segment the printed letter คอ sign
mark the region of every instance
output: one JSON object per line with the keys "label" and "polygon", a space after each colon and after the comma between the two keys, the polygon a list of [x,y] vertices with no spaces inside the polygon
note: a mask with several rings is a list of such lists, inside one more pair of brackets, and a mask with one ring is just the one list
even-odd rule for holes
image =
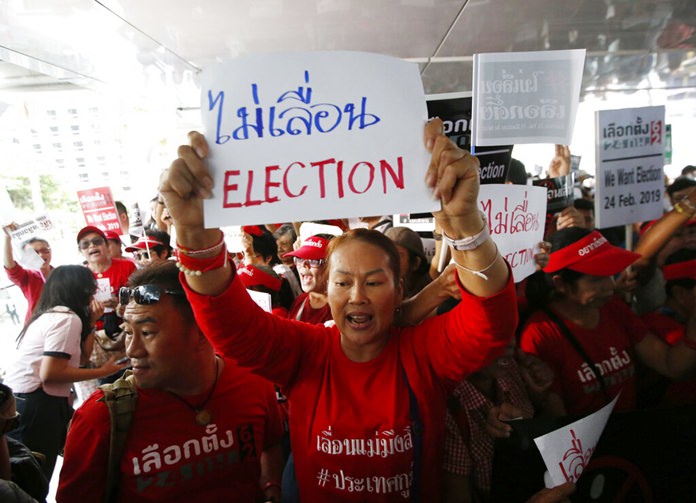
{"label": "printed letter \u0e04\u0e2d sign", "polygon": [[664,188],[663,171],[665,144],[664,140],[665,132],[664,122],[665,110],[664,106],[596,111],[596,167],[595,219],[597,228],[604,228],[652,220],[660,217],[664,213],[662,200]]}
{"label": "printed letter \u0e04\u0e2d sign", "polygon": [[547,434],[534,439],[537,446],[545,463],[552,481],[551,487],[570,481],[576,483],[589,462],[612,411],[620,394],[615,399],[598,411],[572,423]]}
{"label": "printed letter \u0e04\u0e2d sign", "polygon": [[477,146],[536,143],[570,144],[577,110],[585,54],[583,50],[495,53],[474,55],[473,93],[474,106],[472,134],[472,143]]}
{"label": "printed letter \u0e04\u0e2d sign", "polygon": [[210,149],[209,165],[214,177],[214,197],[205,201],[205,223],[207,227],[230,225],[274,223],[281,221],[299,221],[436,210],[440,203],[433,201],[423,181],[430,157],[423,144],[423,129],[427,116],[422,85],[417,66],[391,57],[357,52],[299,52],[271,54],[233,60],[211,67],[203,72],[201,104],[205,133]]}
{"label": "printed letter \u0e04\u0e2d sign", "polygon": [[542,187],[527,186],[506,184],[489,184],[480,186],[479,205],[487,219],[491,235],[501,254],[511,266],[515,283],[520,281],[535,272],[535,264],[534,257],[538,250],[538,243],[542,241],[543,237],[546,209],[546,189]]}

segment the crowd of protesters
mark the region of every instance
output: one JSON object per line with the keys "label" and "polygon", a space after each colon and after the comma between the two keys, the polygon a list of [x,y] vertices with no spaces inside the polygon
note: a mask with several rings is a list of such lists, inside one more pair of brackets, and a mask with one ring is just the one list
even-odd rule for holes
{"label": "crowd of protesters", "polygon": [[[299,222],[243,226],[242,250],[232,254],[220,229],[204,229],[202,202],[209,195],[206,139],[195,133],[162,179],[151,223],[124,248],[119,237],[88,225],[75,235],[84,264],[52,267],[50,243],[37,237],[23,244],[44,260],[41,269],[26,269],[15,260],[9,235],[5,237],[4,266],[9,279],[20,287],[29,304],[26,322],[17,339],[17,356],[4,381],[14,392],[0,395],[0,479],[11,480],[7,442],[19,441],[36,454],[45,479],[50,481],[57,456],[64,455],[56,501],[418,501],[489,502],[495,439],[510,436],[510,419],[590,414],[620,395],[616,410],[694,404],[696,398],[696,182],[689,171],[665,188],[668,208],[662,218],[636,226],[637,245],[625,250],[594,225],[592,195],[585,187],[576,202],[550,218],[534,274],[516,286],[478,208],[478,161],[445,137],[439,119],[427,124],[424,140],[433,157],[424,182],[442,202],[431,233],[418,233],[383,216],[363,217],[353,230],[346,221],[321,222],[334,231],[299,239]],[[96,386],[116,381],[136,394],[116,459],[107,390]],[[570,483],[529,496],[535,502],[563,501],[574,489]],[[570,169],[570,151],[559,146],[549,168],[551,176],[565,175]],[[510,182],[527,183],[524,167],[515,162]],[[2,486],[4,492],[23,502],[17,486]],[[423,242],[434,242],[435,256],[428,260]],[[83,403],[72,415],[73,387]],[[36,486],[23,488],[38,501]],[[265,307],[255,295],[269,296]]]}

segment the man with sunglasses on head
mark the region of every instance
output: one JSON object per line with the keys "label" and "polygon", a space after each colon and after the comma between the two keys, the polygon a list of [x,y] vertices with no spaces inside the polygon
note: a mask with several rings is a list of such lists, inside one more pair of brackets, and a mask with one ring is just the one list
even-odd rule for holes
{"label": "man with sunglasses on head", "polygon": [[5,246],[3,256],[4,268],[9,280],[20,288],[28,303],[25,323],[29,320],[43,289],[44,283],[54,268],[50,264],[52,256],[51,248],[49,244],[46,240],[36,237],[30,239],[23,243],[22,248],[25,252],[32,248],[44,262],[38,270],[24,268],[14,259],[11,242],[11,238],[7,231],[14,227],[9,225],[10,229],[6,229],[5,238]]}
{"label": "man with sunglasses on head", "polygon": [[[283,431],[273,386],[267,381],[235,365],[233,361],[216,355],[213,348],[196,323],[192,310],[179,282],[179,272],[174,262],[165,262],[140,269],[130,277],[129,288],[120,289],[120,302],[125,305],[126,345],[137,387],[138,398],[119,467],[118,494],[110,501],[164,501],[169,502],[220,501],[233,502],[280,501],[279,481],[282,468],[282,454],[278,443]],[[69,431],[56,501],[60,503],[103,501],[109,454],[110,421],[107,407],[101,400],[102,392],[98,391],[76,411]]]}
{"label": "man with sunglasses on head", "polygon": [[320,234],[307,238],[297,250],[284,254],[283,257],[293,257],[300,278],[301,286],[303,293],[297,297],[292,305],[288,315],[289,318],[316,324],[321,324],[332,319],[326,293],[327,281],[325,267],[328,245],[330,240],[334,236],[327,234]]}
{"label": "man with sunglasses on head", "polygon": [[135,264],[129,260],[114,258],[110,254],[105,233],[95,226],[85,226],[77,233],[77,242],[79,250],[85,259],[85,264],[92,272],[97,282],[97,293],[95,298],[105,306],[104,316],[96,324],[97,331],[103,329],[108,337],[115,337],[120,331],[119,325],[123,321],[115,314],[115,309],[118,303],[117,294],[120,288],[126,285],[128,278],[136,269]]}

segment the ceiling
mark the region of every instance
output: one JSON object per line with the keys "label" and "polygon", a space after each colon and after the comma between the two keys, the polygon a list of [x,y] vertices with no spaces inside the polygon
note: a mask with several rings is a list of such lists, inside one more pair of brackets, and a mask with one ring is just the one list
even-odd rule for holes
{"label": "ceiling", "polygon": [[17,92],[87,87],[104,91],[135,93],[147,99],[162,100],[181,108],[198,107],[197,72],[218,59],[277,50],[361,50],[387,54],[418,63],[427,94],[470,90],[473,53],[587,48],[582,94],[661,88],[689,91],[696,88],[696,0],[240,0],[2,0],[0,10],[0,91]]}

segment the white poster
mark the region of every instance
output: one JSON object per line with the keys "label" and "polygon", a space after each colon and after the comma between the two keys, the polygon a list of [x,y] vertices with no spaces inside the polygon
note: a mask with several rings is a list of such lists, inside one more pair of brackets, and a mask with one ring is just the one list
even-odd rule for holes
{"label": "white poster", "polygon": [[437,207],[423,181],[430,159],[423,143],[423,128],[427,119],[424,93],[417,65],[383,55],[338,51],[277,53],[232,60],[207,68],[202,75],[201,104],[203,124],[210,149],[209,163],[214,177],[214,197],[205,201],[205,222],[207,227],[340,218],[410,211],[431,211]]}
{"label": "white poster", "polygon": [[479,197],[479,204],[487,219],[492,237],[498,247],[500,253],[511,266],[516,283],[535,272],[535,265],[534,257],[538,250],[538,244],[542,241],[546,214],[547,192],[545,187],[540,187],[505,184],[488,184],[480,186]]}
{"label": "white poster", "polygon": [[588,464],[614,407],[620,395],[620,392],[611,402],[598,411],[570,424],[545,435],[535,438],[535,442],[540,452],[552,481],[551,488],[569,481],[576,483]]}
{"label": "white poster", "polygon": [[664,106],[597,111],[596,116],[596,139],[595,220],[597,228],[605,228],[652,220],[660,217],[664,213],[662,200],[664,188],[663,170],[665,145]]}
{"label": "white poster", "polygon": [[519,52],[474,54],[472,145],[480,146],[539,143],[570,144],[577,110],[585,56],[585,49],[557,51]]}

